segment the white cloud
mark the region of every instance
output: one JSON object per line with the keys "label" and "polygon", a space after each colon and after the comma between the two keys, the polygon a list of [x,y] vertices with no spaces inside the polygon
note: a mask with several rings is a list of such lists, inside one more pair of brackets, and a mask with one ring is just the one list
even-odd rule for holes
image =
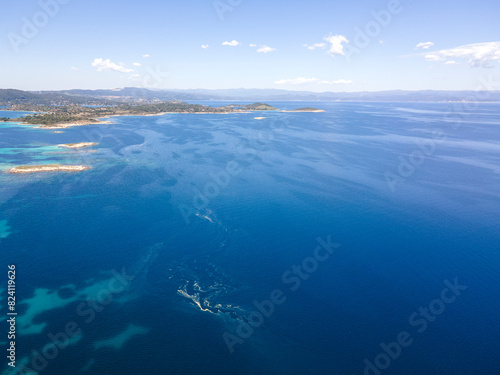
{"label": "white cloud", "polygon": [[138,67],[142,65],[141,63],[134,62],[133,65]]}
{"label": "white cloud", "polygon": [[105,60],[101,58],[97,58],[92,62],[92,66],[96,67],[98,72],[99,71],[114,71],[118,72],[127,73],[131,72],[134,70],[126,68],[122,65],[119,65],[112,62],[108,59]]}
{"label": "white cloud", "polygon": [[321,81],[318,83],[323,84],[333,85],[346,84],[351,84],[353,83],[352,80],[348,80],[340,79],[341,80],[327,81]]}
{"label": "white cloud", "polygon": [[416,49],[424,49],[426,50],[433,46],[435,44],[432,42],[421,42],[423,43],[418,43],[415,48]]}
{"label": "white cloud", "polygon": [[79,71],[80,69],[76,67],[71,67],[72,70]]}
{"label": "white cloud", "polygon": [[481,43],[465,45],[450,49],[442,50],[430,53],[425,55],[426,61],[436,62],[462,60],[466,61],[471,67],[493,68],[493,62],[500,62],[500,42],[489,42],[485,43]]}
{"label": "white cloud", "polygon": [[453,61],[449,61],[445,62],[445,65],[453,65],[458,64],[460,63],[456,63],[458,62],[451,60]]}
{"label": "white cloud", "polygon": [[331,35],[324,38],[324,40],[331,44],[330,45],[330,46],[327,52],[327,53],[333,57],[337,55],[344,55],[343,47],[344,49],[344,47],[342,43],[349,43],[348,39],[345,36],[341,35]]}
{"label": "white cloud", "polygon": [[254,48],[260,47],[256,50],[259,53],[267,53],[271,52],[276,51],[276,48],[268,47],[270,46],[262,45],[258,46],[257,44],[253,44],[253,43],[248,46]]}
{"label": "white cloud", "polygon": [[291,84],[295,85],[311,83],[319,81],[317,78],[310,78],[298,77],[300,78],[292,79],[284,79],[276,81],[273,83],[280,85],[287,84]]}
{"label": "white cloud", "polygon": [[149,54],[145,54],[141,56],[144,58],[148,58],[151,56]]}
{"label": "white cloud", "polygon": [[326,48],[326,44],[324,43],[315,43],[311,45],[304,44],[304,48],[305,47],[310,50],[314,50],[319,48],[324,49]]}
{"label": "white cloud", "polygon": [[261,47],[257,49],[257,52],[260,53],[267,53],[271,52],[276,51],[276,48],[272,48],[268,46],[264,45],[261,46]]}
{"label": "white cloud", "polygon": [[222,45],[227,46],[237,46],[241,43],[237,42],[239,41],[233,40],[231,42],[227,41],[223,42]]}
{"label": "white cloud", "polygon": [[207,43],[206,45],[202,45],[201,48],[204,49],[208,49],[209,47],[209,46]]}
{"label": "white cloud", "polygon": [[321,49],[327,49],[327,53],[334,58],[337,55],[345,55],[344,51],[344,47],[343,43],[348,44],[349,40],[345,36],[341,35],[330,35],[323,38],[328,43],[315,43],[311,45],[305,44],[303,46],[310,50]]}
{"label": "white cloud", "polygon": [[426,54],[425,59],[428,61],[433,62],[442,61],[446,59],[440,57],[436,55],[429,55],[431,54],[427,55]]}

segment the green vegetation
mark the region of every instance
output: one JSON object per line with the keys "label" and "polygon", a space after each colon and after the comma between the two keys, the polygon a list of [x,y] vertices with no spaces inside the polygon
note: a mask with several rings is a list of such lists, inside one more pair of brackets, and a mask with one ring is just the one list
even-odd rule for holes
{"label": "green vegetation", "polygon": [[119,111],[121,110],[129,112],[129,114],[136,114],[140,115],[149,114],[155,114],[168,112],[189,113],[224,113],[229,111],[228,108],[222,107],[212,107],[195,104],[190,104],[178,101],[173,101],[169,102],[164,102],[152,104],[128,105],[121,105],[116,109]]}
{"label": "green vegetation", "polygon": [[277,108],[271,106],[265,103],[255,103],[251,104],[242,106],[244,108],[248,110],[260,111],[273,110],[277,110]]}
{"label": "green vegetation", "polygon": [[276,110],[278,109],[265,103],[260,103],[256,102],[258,103],[249,104],[245,105],[233,104],[226,107],[227,108],[234,109],[232,110],[237,109],[251,111],[261,111],[272,110]]}
{"label": "green vegetation", "polygon": [[13,103],[18,102],[33,100],[37,99],[37,95],[29,92],[19,90],[11,89],[0,90],[0,105],[9,105]]}
{"label": "green vegetation", "polygon": [[24,123],[28,124],[39,125],[43,125],[48,126],[56,124],[66,124],[75,123],[83,121],[91,123],[98,122],[96,119],[90,118],[81,114],[77,115],[72,115],[71,113],[61,112],[53,112],[49,113],[39,114],[34,115],[26,116],[18,120]]}
{"label": "green vegetation", "polygon": [[36,111],[41,113],[26,116],[15,120],[28,124],[48,126],[54,126],[77,123],[81,124],[86,123],[90,124],[100,122],[96,119],[110,116],[131,115],[155,115],[163,113],[225,113],[231,111],[235,111],[224,107],[216,108],[199,105],[194,105],[182,102],[163,102],[152,104],[140,104],[136,105],[128,104],[121,104],[113,106],[94,107],[90,107],[75,105],[50,107],[24,104],[22,105],[12,105],[11,110]]}

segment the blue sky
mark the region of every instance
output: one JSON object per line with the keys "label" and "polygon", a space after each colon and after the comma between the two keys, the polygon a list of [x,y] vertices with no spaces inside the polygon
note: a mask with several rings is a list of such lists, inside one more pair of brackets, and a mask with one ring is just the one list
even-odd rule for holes
{"label": "blue sky", "polygon": [[397,89],[416,90],[428,89],[445,90],[478,89],[483,81],[500,82],[500,3],[496,0],[454,1],[362,0],[356,1],[312,0],[305,1],[275,0],[184,0],[180,1],[76,0],[26,0],[1,2],[2,18],[0,29],[0,87],[30,90],[115,88],[129,86],[169,89],[219,88],[270,88],[318,91],[371,91]]}

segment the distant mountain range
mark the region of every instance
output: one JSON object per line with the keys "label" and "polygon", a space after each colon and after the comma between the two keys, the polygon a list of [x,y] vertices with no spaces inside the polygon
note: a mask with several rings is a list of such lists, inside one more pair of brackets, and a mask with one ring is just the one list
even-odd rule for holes
{"label": "distant mountain range", "polygon": [[500,91],[436,91],[432,90],[418,91],[409,91],[399,90],[372,92],[325,92],[321,93],[304,91],[295,91],[272,89],[229,89],[209,90],[205,89],[183,90],[160,90],[129,87],[117,89],[85,90],[78,89],[54,91],[25,91],[10,89],[0,89],[0,105],[6,105],[31,101],[40,101],[44,103],[60,103],[90,104],[98,100],[105,100],[110,103],[117,101],[138,102],[208,100],[253,101],[352,101],[395,102],[454,102],[467,101],[500,102]]}
{"label": "distant mountain range", "polygon": [[432,90],[416,91],[409,91],[399,90],[372,92],[325,92],[321,93],[305,91],[295,91],[272,89],[239,89],[211,90],[200,89],[196,90],[177,90],[180,92],[188,94],[203,95],[213,100],[238,100],[261,101],[378,101],[387,102],[391,101],[424,102],[475,101],[489,101],[496,102],[500,101],[500,91],[436,91]]}
{"label": "distant mountain range", "polygon": [[27,104],[47,106],[56,105],[112,105],[113,102],[102,97],[97,96],[69,95],[63,92],[32,92],[13,89],[0,89],[0,106],[6,106]]}
{"label": "distant mountain range", "polygon": [[400,90],[373,92],[325,92],[321,93],[304,91],[295,91],[272,89],[226,89],[212,90],[204,89],[182,90],[155,90],[140,88],[125,87],[120,89],[106,90],[72,90],[58,91],[52,93],[64,93],[72,95],[99,97],[132,98],[141,98],[147,100],[235,100],[258,101],[386,101],[429,102],[468,101],[500,101],[500,91],[435,91],[431,90],[419,91],[406,91]]}
{"label": "distant mountain range", "polygon": [[105,97],[111,99],[121,99],[144,100],[148,101],[153,100],[169,101],[172,100],[211,100],[214,96],[205,95],[192,92],[177,90],[154,90],[142,88],[128,87],[115,89],[82,90],[78,89],[55,91],[38,91],[35,93],[46,94],[44,93],[57,94],[63,94],[90,97]]}

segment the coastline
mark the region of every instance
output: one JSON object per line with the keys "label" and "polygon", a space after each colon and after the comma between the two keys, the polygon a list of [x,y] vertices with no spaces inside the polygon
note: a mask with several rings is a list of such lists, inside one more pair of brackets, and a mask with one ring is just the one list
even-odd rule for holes
{"label": "coastline", "polygon": [[[31,124],[25,123],[18,121],[10,121],[6,123],[13,123],[19,125],[26,126],[30,126],[34,128],[50,130],[65,129],[78,126],[95,125],[106,125],[113,124],[113,122],[106,119],[114,117],[137,116],[144,117],[161,116],[167,114],[173,114],[210,115],[214,115],[241,114],[246,114],[259,111],[235,111],[231,112],[165,112],[154,114],[116,114],[97,118],[98,122],[88,121],[84,120],[72,123],[62,123],[50,125],[49,126],[41,124]],[[54,131],[54,133],[63,133],[60,131]]]}
{"label": "coastline", "polygon": [[112,124],[112,122],[110,121],[100,121],[96,122],[86,121],[80,121],[75,123],[61,124],[56,124],[49,126],[48,126],[41,124],[31,124],[21,123],[24,125],[33,126],[34,128],[49,129],[64,129],[73,127],[77,126],[94,125],[99,125]]}
{"label": "coastline", "polygon": [[98,122],[82,121],[76,123],[62,124],[56,124],[49,126],[44,125],[40,124],[30,124],[20,123],[23,125],[34,126],[35,128],[48,129],[64,129],[73,127],[77,126],[94,125],[108,125],[114,122],[105,120],[114,117],[118,117],[135,116],[146,117],[161,116],[167,114],[180,114],[203,115],[201,114],[210,115],[218,115],[235,114],[233,113],[241,114],[255,112],[253,111],[235,111],[233,112],[164,112],[156,114],[119,114],[111,115],[104,117],[97,118]]}
{"label": "coastline", "polygon": [[[271,112],[269,111],[250,111],[245,111],[215,112],[164,112],[153,114],[115,114],[103,117],[96,118],[96,122],[88,120],[84,120],[71,123],[62,123],[50,125],[36,124],[29,124],[21,122],[12,122],[20,125],[31,126],[35,128],[55,130],[60,129],[65,129],[78,126],[95,125],[106,125],[113,124],[113,122],[108,120],[113,117],[137,116],[144,117],[161,116],[167,114],[215,115],[240,114],[245,114],[259,112]],[[277,110],[272,112],[293,113],[315,113],[326,112],[323,110],[306,110],[302,111],[292,110]],[[267,117],[257,117],[253,119],[259,120],[264,119]],[[54,131],[54,133],[62,133],[58,131]],[[63,145],[58,145],[61,147],[66,147]],[[71,148],[79,148],[77,147],[68,147]]]}
{"label": "coastline", "polygon": [[224,114],[243,113],[250,113],[255,111],[234,111],[232,112],[163,112],[155,114],[116,114],[98,118],[99,120],[113,117],[134,116],[148,117],[155,116],[159,116],[167,114],[209,114],[220,115]]}

